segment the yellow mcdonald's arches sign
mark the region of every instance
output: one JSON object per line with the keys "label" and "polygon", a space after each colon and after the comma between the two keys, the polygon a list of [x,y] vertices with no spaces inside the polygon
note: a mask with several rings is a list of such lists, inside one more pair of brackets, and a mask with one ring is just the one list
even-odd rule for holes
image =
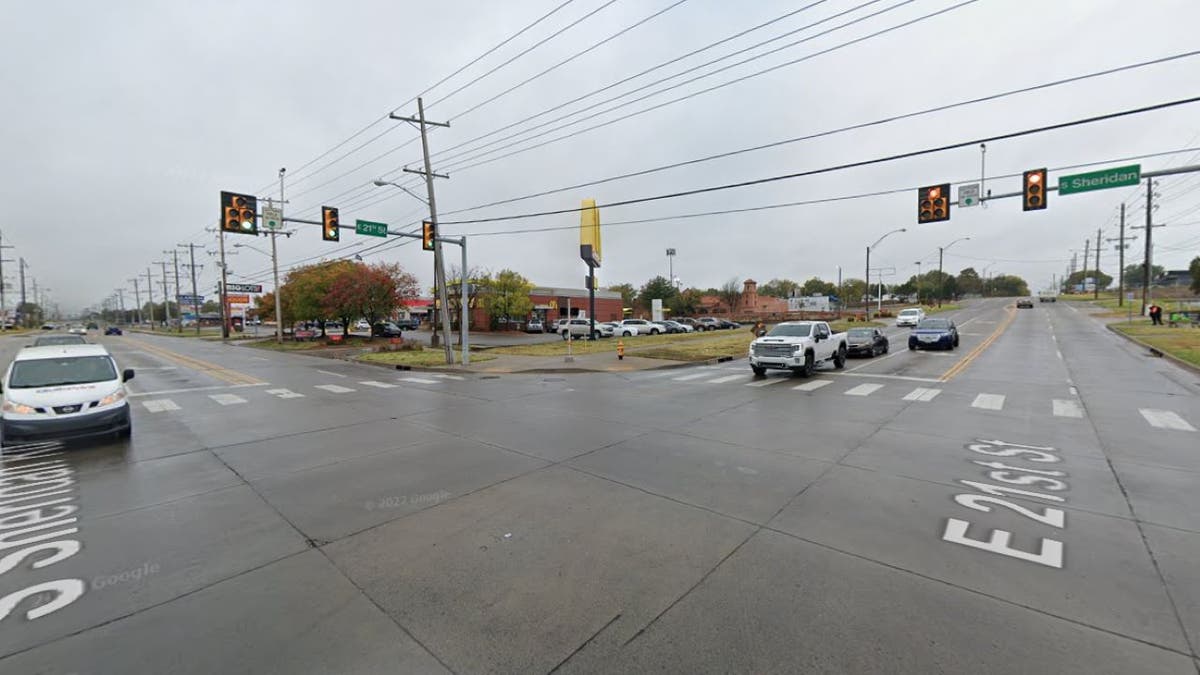
{"label": "yellow mcdonald's arches sign", "polygon": [[580,255],[583,260],[590,263],[594,267],[600,267],[601,259],[601,240],[599,211],[594,199],[584,199],[582,203],[580,225]]}

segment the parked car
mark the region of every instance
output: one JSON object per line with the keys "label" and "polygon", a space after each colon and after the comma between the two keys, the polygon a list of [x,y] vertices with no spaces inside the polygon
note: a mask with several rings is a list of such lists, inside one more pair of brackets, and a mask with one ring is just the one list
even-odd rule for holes
{"label": "parked car", "polygon": [[1033,308],[1033,303],[1032,298],[1021,298],[1016,304],[1017,308]]}
{"label": "parked car", "polygon": [[675,319],[676,322],[690,327],[693,331],[698,330],[702,330],[698,324],[698,322],[696,319],[688,317],[682,317],[684,318]]}
{"label": "parked car", "polygon": [[727,329],[736,329],[741,327],[740,323],[734,321],[723,319],[719,319],[722,328]]}
{"label": "parked car", "polygon": [[90,322],[86,324],[86,328],[89,330],[98,330],[99,326],[95,323],[94,322]]}
{"label": "parked car", "polygon": [[912,350],[935,347],[945,349],[955,349],[959,344],[959,337],[956,325],[952,320],[937,318],[925,318],[917,325],[910,334],[908,340],[908,348]]}
{"label": "parked car", "polygon": [[896,326],[917,326],[926,316],[924,310],[920,308],[907,308],[900,311],[897,317]]}
{"label": "parked car", "polygon": [[105,335],[113,335],[120,336],[124,334],[121,328],[117,326],[107,326],[104,332]]}
{"label": "parked car", "polygon": [[366,331],[371,330],[371,324],[365,319],[361,319],[355,323],[354,330],[357,331]]}
{"label": "parked car", "polygon": [[73,345],[88,344],[86,340],[81,336],[72,334],[51,334],[37,337],[30,346],[35,347],[62,345]]}
{"label": "parked car", "polygon": [[401,329],[404,330],[417,330],[420,325],[420,317],[411,316],[409,317],[396,319],[393,323]]}
{"label": "parked car", "polygon": [[[566,321],[559,330],[563,340],[567,340],[569,336],[575,338],[587,338],[591,329],[592,320],[585,318],[573,318]],[[597,339],[603,336],[603,330],[598,322],[592,336]]]}
{"label": "parked car", "polygon": [[667,329],[667,333],[688,333],[693,331],[692,327],[684,323],[672,320],[665,320],[661,322]]}
{"label": "parked car", "polygon": [[702,330],[709,331],[723,329],[726,327],[721,320],[713,317],[703,317],[696,320],[697,322],[697,330]]}
{"label": "parked car", "polygon": [[889,341],[886,335],[878,328],[862,327],[860,328],[852,328],[847,331],[847,349],[848,355],[853,356],[863,355],[873,357],[879,354],[889,352]]}
{"label": "parked car", "polygon": [[818,363],[830,361],[839,369],[844,367],[847,354],[846,333],[833,333],[828,324],[822,321],[796,321],[777,324],[766,336],[756,338],[749,346],[749,360],[753,373],[757,376],[765,375],[767,369],[787,369],[800,376],[810,376]]}
{"label": "parked car", "polygon": [[330,321],[325,323],[325,331],[327,334],[332,333],[339,333],[343,332],[343,326],[340,322],[336,321]]}
{"label": "parked car", "polygon": [[402,330],[395,322],[377,322],[372,328],[372,335],[376,337],[402,337]]}
{"label": "parked car", "polygon": [[1054,291],[1047,291],[1039,294],[1039,302],[1042,303],[1049,302],[1053,303],[1056,302],[1056,295]]}
{"label": "parked car", "polygon": [[626,319],[620,322],[622,328],[629,327],[633,327],[638,331],[634,334],[646,334],[655,335],[667,332],[666,327],[661,324],[641,319]]}
{"label": "parked car", "polygon": [[544,324],[540,318],[532,318],[525,324],[525,332],[530,333],[539,333],[544,332]]}
{"label": "parked car", "polygon": [[132,428],[125,382],[135,377],[132,369],[120,371],[112,357],[102,345],[79,344],[26,348],[19,351],[3,377],[0,412],[0,444],[7,445],[44,439],[109,434],[119,437],[128,437]]}

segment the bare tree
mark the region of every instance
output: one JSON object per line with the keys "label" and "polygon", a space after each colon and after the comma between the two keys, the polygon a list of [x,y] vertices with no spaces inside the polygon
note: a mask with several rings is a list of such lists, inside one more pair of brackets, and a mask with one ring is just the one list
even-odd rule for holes
{"label": "bare tree", "polygon": [[718,291],[717,296],[727,304],[731,315],[735,312],[742,295],[741,284],[738,278],[734,277],[723,284]]}

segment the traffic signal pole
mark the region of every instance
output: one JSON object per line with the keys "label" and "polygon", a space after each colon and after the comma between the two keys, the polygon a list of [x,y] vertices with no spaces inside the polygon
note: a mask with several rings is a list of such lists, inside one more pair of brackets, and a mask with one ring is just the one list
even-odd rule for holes
{"label": "traffic signal pole", "polygon": [[[436,234],[438,222],[433,178],[437,177],[448,178],[448,176],[433,173],[431,166],[427,134],[427,126],[450,127],[449,123],[429,122],[425,117],[422,98],[418,97],[418,115],[416,119],[389,114],[390,118],[407,122],[418,126],[421,136],[424,165],[424,171],[405,168],[405,172],[420,174],[424,176],[426,183],[431,222]],[[450,332],[448,296],[444,271],[444,263],[440,237],[435,237],[434,255],[435,259],[435,280],[440,308],[445,358],[448,365],[454,362],[449,338]],[[462,276],[466,276],[465,268]]]}
{"label": "traffic signal pole", "polygon": [[224,239],[224,230],[218,229],[219,254],[221,271],[221,277],[218,289],[222,327],[222,337],[228,340],[230,333],[228,311],[226,300],[227,272]]}

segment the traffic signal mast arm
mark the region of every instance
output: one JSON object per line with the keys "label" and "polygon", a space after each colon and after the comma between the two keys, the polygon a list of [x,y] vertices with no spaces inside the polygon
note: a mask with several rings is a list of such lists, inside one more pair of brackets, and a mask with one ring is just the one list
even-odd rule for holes
{"label": "traffic signal mast arm", "polygon": [[[1149,178],[1172,175],[1188,173],[1200,172],[1200,164],[1194,164],[1181,167],[1164,169],[1153,171],[1147,171],[1140,174],[1142,178]],[[1023,197],[1024,192],[1021,190],[1010,192],[980,197],[980,203],[1004,198]],[[1058,191],[1058,185],[1046,185],[1046,192]]]}
{"label": "traffic signal mast arm", "polygon": [[[324,227],[326,225],[322,221],[294,218],[285,216],[282,220],[287,223],[294,223],[320,226]],[[423,234],[397,231],[389,229],[386,235],[407,238],[416,239],[420,240],[423,239]],[[456,245],[462,245],[462,238],[458,237],[452,237],[436,236],[435,239],[439,242]],[[339,223],[337,228],[355,230],[355,225],[344,225]]]}

